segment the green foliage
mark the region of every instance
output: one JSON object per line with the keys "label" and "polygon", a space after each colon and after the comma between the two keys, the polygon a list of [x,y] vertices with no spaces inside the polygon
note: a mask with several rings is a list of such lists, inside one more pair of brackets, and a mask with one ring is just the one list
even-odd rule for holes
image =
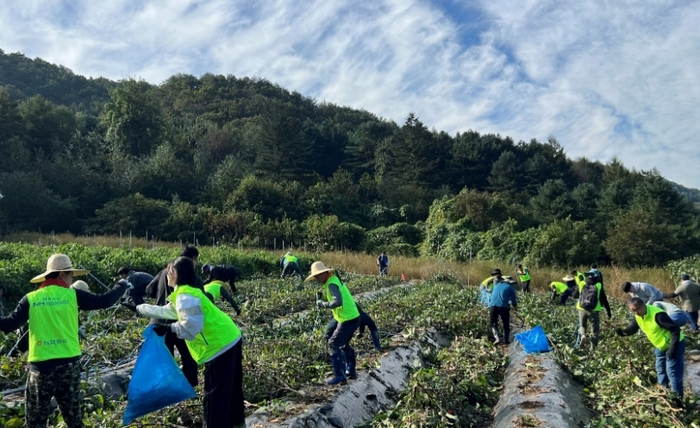
{"label": "green foliage", "polygon": [[418,252],[417,247],[423,240],[423,233],[421,229],[415,226],[405,223],[397,223],[391,226],[378,228],[367,231],[364,246],[365,251],[369,253],[375,253],[383,251],[398,255],[411,256],[417,256]]}
{"label": "green foliage", "polygon": [[571,217],[561,220],[557,220],[550,224],[540,226],[538,233],[527,256],[527,262],[532,265],[547,266],[555,266],[565,268],[589,264],[591,260],[597,260],[601,253],[600,238],[592,232],[587,222],[580,222],[572,221]]}
{"label": "green foliage", "polygon": [[312,215],[301,223],[306,232],[306,245],[310,250],[320,252],[331,250],[339,250],[344,249],[355,250],[360,248],[365,236],[365,230],[359,226],[350,223],[340,222],[336,216],[324,216]]}

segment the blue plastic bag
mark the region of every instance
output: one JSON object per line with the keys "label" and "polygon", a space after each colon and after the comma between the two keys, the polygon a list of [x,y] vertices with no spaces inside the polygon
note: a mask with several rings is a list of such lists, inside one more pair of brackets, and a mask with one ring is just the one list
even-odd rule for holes
{"label": "blue plastic bag", "polygon": [[540,325],[537,325],[536,327],[521,333],[516,334],[515,337],[522,345],[526,354],[548,352],[552,349],[550,349],[547,337],[544,331]]}
{"label": "blue plastic bag", "polygon": [[491,291],[487,289],[482,285],[480,287],[480,292],[479,301],[481,305],[489,307],[489,304],[491,296]]}
{"label": "blue plastic bag", "polygon": [[196,393],[193,388],[188,382],[165,344],[165,338],[156,334],[153,330],[155,326],[151,325],[146,328],[143,333],[145,340],[141,350],[138,355],[129,385],[127,397],[128,401],[122,423],[126,425],[130,424],[134,419],[187,399],[196,397]]}

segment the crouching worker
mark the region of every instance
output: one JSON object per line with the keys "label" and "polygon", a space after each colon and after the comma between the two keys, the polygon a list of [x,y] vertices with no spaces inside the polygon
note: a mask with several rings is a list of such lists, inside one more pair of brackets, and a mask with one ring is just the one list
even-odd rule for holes
{"label": "crouching worker", "polygon": [[689,323],[689,318],[686,312],[679,307],[671,303],[658,301],[652,304],[652,305],[661,309],[668,314],[672,321],[679,327],[681,327]]}
{"label": "crouching worker", "polygon": [[662,309],[655,306],[645,304],[640,297],[632,297],[627,304],[634,317],[625,329],[616,328],[617,335],[624,336],[632,335],[641,329],[655,348],[657,380],[659,384],[667,388],[669,387],[682,399],[683,393],[684,362],[686,343],[680,329]]}
{"label": "crouching worker", "polygon": [[[373,319],[366,313],[362,309],[359,304],[356,305],[360,315],[360,323],[358,337],[362,337],[363,334],[366,327],[369,329],[371,337],[375,350],[381,352],[381,347],[378,329]],[[328,324],[323,340],[328,341],[337,327],[338,323],[334,317]]]}
{"label": "crouching worker", "polygon": [[194,261],[186,257],[179,257],[168,270],[167,275],[168,285],[175,288],[169,296],[169,304],[165,306],[157,306],[144,304],[137,306],[137,312],[141,315],[151,318],[178,320],[168,325],[156,325],[154,331],[161,336],[172,331],[179,338],[185,340],[187,347],[197,364],[205,366],[204,375],[205,379],[203,407],[205,427],[234,427],[245,426],[243,389],[242,388],[242,338],[240,330],[229,316],[217,308],[207,296],[202,288],[190,285],[197,283]]}
{"label": "crouching worker", "polygon": [[[550,288],[552,291],[550,302],[555,302],[559,296],[559,305],[566,305],[568,298],[572,295],[574,288],[576,287],[572,288],[566,283],[554,281],[550,283]],[[563,278],[564,281],[573,281],[573,277],[569,275]]]}
{"label": "crouching worker", "polygon": [[323,285],[327,301],[317,300],[317,307],[331,310],[337,325],[328,342],[330,356],[334,377],[326,382],[327,386],[345,383],[347,378],[356,379],[356,353],[349,343],[360,324],[360,313],[350,292],[335,274],[320,261],[315,261],[311,267],[311,272],[305,281],[313,279]]}
{"label": "crouching worker", "polygon": [[500,336],[498,328],[498,318],[500,317],[503,325],[504,333],[503,339],[505,344],[510,344],[510,308],[512,304],[513,310],[517,310],[517,304],[516,293],[512,285],[499,277],[495,279],[495,285],[491,294],[489,305],[490,317],[490,321],[493,334],[495,338],[495,344],[500,343]]}
{"label": "crouching worker", "polygon": [[28,357],[29,367],[26,392],[26,423],[29,428],[45,427],[52,412],[51,399],[55,398],[64,421],[69,428],[83,428],[83,419],[80,404],[80,364],[81,350],[78,331],[78,310],[89,310],[104,309],[113,305],[124,293],[128,286],[126,281],[119,281],[111,291],[101,295],[96,295],[86,291],[70,287],[74,276],[87,275],[89,271],[81,269],[73,269],[71,259],[65,254],[54,254],[48,260],[45,272],[33,278],[30,283],[41,283],[38,289],[27,294],[19,302],[13,313],[6,317],[0,317],[0,330],[7,332],[17,329],[28,321],[29,350]]}

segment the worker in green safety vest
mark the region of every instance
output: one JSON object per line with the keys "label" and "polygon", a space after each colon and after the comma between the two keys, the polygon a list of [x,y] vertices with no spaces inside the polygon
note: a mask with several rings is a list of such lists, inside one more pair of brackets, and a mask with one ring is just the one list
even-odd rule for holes
{"label": "worker in green safety vest", "polygon": [[520,281],[521,285],[521,290],[526,293],[530,293],[530,283],[531,277],[528,268],[523,266],[522,264],[518,264],[516,269],[516,273]]}
{"label": "worker in green safety vest", "polygon": [[0,330],[7,333],[16,329],[29,321],[29,348],[28,357],[29,367],[27,379],[25,414],[27,427],[45,427],[50,416],[53,412],[52,397],[55,399],[64,421],[69,428],[83,428],[83,416],[80,406],[81,402],[80,387],[81,369],[80,365],[81,349],[79,341],[79,310],[105,309],[115,304],[128,288],[127,280],[120,280],[113,289],[103,295],[96,295],[86,291],[70,287],[74,276],[87,275],[89,271],[82,269],[74,269],[70,258],[63,254],[55,254],[48,258],[46,271],[34,278],[29,282],[41,284],[38,289],[27,294],[19,302],[13,313],[6,317],[0,317]]}
{"label": "worker in green safety vest", "polygon": [[213,280],[213,281],[204,285],[204,291],[212,296],[213,301],[215,302],[221,298],[228,302],[234,309],[237,315],[241,315],[241,310],[239,306],[231,294],[229,293],[224,284],[224,281],[220,280]]}
{"label": "worker in green safety vest", "polygon": [[669,388],[681,398],[683,397],[683,387],[684,365],[686,342],[680,329],[663,309],[652,305],[645,304],[643,300],[638,297],[632,297],[627,304],[634,317],[625,329],[616,329],[617,334],[621,336],[628,336],[642,330],[655,349],[657,380],[659,385]]}
{"label": "worker in green safety vest", "polygon": [[[554,281],[550,283],[550,288],[552,291],[552,293],[550,301],[553,302],[559,297],[559,305],[565,305],[568,299],[571,295],[574,290],[565,282]],[[569,281],[568,277],[569,278],[573,279],[573,277],[568,276],[563,278],[564,281]]]}
{"label": "worker in green safety vest", "polygon": [[349,343],[360,324],[360,314],[356,304],[349,290],[332,271],[332,269],[326,267],[322,261],[315,261],[311,267],[311,272],[306,281],[314,279],[323,286],[327,301],[317,299],[317,307],[324,309],[331,309],[333,316],[338,324],[328,342],[330,356],[334,377],[326,381],[327,386],[345,383],[348,378],[353,379],[357,378],[356,369],[356,353]]}
{"label": "worker in green safety vest", "polygon": [[184,340],[191,355],[198,365],[204,365],[204,391],[203,410],[205,427],[245,427],[242,358],[242,334],[234,321],[217,307],[197,284],[194,261],[189,257],[178,257],[167,269],[167,284],[175,289],[168,297],[169,303],[165,306],[141,304],[137,306],[137,312],[142,316],[176,321],[168,325],[159,324],[154,327],[154,331],[160,335],[171,333]]}
{"label": "worker in green safety vest", "polygon": [[290,252],[288,252],[280,259],[281,275],[281,279],[283,279],[287,276],[291,276],[298,275],[300,279],[303,279],[303,274],[300,268],[298,258]]}

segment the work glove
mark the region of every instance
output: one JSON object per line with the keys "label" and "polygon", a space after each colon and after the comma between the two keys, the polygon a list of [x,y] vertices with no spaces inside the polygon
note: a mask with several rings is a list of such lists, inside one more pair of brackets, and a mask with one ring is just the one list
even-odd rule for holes
{"label": "work glove", "polygon": [[125,302],[121,302],[121,305],[138,314],[137,309],[136,311],[136,306],[133,302],[129,301],[123,301]]}
{"label": "work glove", "polygon": [[624,333],[622,329],[620,328],[616,328],[616,330],[615,330],[617,335],[620,336],[624,336]]}
{"label": "work glove", "polygon": [[327,302],[321,300],[317,300],[316,303],[317,307],[319,308],[323,308],[327,307]]}
{"label": "work glove", "polygon": [[170,325],[162,325],[158,324],[157,326],[156,324],[153,330],[158,336],[163,336],[167,333],[172,331],[170,327]]}

